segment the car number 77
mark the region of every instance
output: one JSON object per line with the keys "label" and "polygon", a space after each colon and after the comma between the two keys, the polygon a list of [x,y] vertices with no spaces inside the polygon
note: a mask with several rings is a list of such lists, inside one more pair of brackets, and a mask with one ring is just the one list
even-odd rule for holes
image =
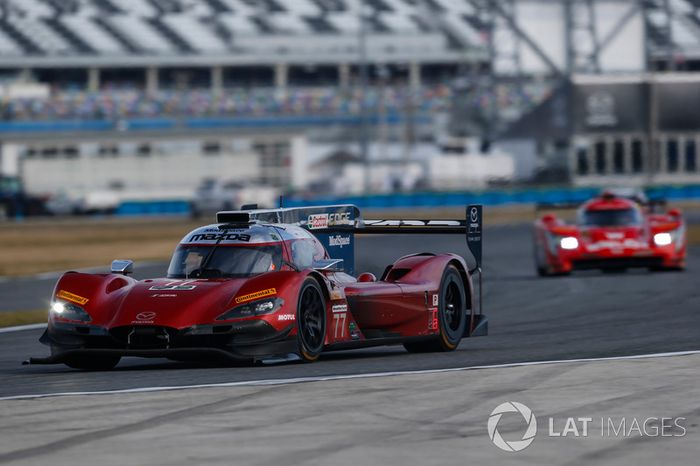
{"label": "car number 77", "polygon": [[[347,313],[333,313],[334,327],[334,339],[341,338],[345,337],[346,319]],[[340,330],[340,335],[338,334]]]}

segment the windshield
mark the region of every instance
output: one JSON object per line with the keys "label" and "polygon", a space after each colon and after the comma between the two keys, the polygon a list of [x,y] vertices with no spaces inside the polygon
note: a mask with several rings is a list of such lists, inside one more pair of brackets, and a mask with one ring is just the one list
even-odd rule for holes
{"label": "windshield", "polygon": [[[255,246],[195,245],[191,246],[185,245],[178,246],[172,258],[168,271],[168,278],[234,278],[249,277],[270,271],[279,270],[282,262],[282,247],[278,244],[276,245]],[[201,268],[202,263],[211,253],[206,269]]]}
{"label": "windshield", "polygon": [[585,226],[624,226],[637,225],[641,223],[641,215],[639,209],[609,209],[607,210],[594,210],[584,211],[580,214],[579,223]]}

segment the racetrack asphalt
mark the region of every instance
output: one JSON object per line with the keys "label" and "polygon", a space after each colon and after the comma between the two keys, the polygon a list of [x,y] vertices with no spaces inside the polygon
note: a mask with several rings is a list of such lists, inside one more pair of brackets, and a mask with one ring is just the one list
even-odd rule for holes
{"label": "racetrack asphalt", "polygon": [[[700,296],[697,279],[700,268],[700,248],[691,248],[686,272],[653,273],[638,271],[606,275],[595,271],[575,274],[569,277],[539,278],[534,271],[530,229],[527,225],[494,227],[485,231],[484,313],[490,318],[490,336],[463,340],[457,352],[436,354],[407,354],[401,346],[328,353],[314,364],[285,364],[269,366],[218,367],[170,362],[166,360],[124,359],[112,372],[79,372],[63,366],[20,366],[21,361],[30,356],[44,356],[49,350],[38,342],[41,329],[0,334],[0,396],[215,383],[252,380],[445,368],[518,362],[618,356],[700,349]],[[465,252],[466,246],[462,236],[358,237],[357,252],[359,270],[369,270],[379,274],[387,264],[401,255],[414,252]],[[12,280],[13,295],[42,304],[48,297],[55,278],[43,280]],[[136,264],[139,275],[162,272],[164,266],[141,267]],[[0,288],[4,300],[6,288]]]}

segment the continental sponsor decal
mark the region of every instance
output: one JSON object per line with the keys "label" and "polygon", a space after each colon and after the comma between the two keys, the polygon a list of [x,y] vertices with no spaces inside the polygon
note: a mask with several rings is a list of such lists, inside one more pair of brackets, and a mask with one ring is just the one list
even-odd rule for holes
{"label": "continental sponsor decal", "polygon": [[72,293],[64,290],[60,290],[55,297],[59,298],[74,302],[78,304],[83,305],[87,303],[89,299]]}
{"label": "continental sponsor decal", "polygon": [[249,301],[261,298],[275,295],[277,292],[275,288],[271,288],[264,290],[260,291],[237,297],[235,299],[235,303],[240,303]]}

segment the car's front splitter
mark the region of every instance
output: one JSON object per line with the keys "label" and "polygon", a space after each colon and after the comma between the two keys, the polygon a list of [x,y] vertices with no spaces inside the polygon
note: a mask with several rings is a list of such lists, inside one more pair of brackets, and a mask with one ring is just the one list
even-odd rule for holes
{"label": "car's front splitter", "polygon": [[[31,358],[27,362],[33,364],[54,364],[61,363],[80,355],[163,358],[190,360],[238,361],[285,355],[297,351],[296,338],[290,335],[294,325],[278,331],[263,321],[250,322],[247,327],[233,326],[225,332],[213,325],[199,325],[180,330],[162,327],[137,326],[135,330],[154,330],[152,344],[142,338],[134,341],[133,336],[139,333],[126,332],[121,328],[107,330],[102,327],[63,323],[50,325],[39,340],[52,348],[52,356],[41,358]],[[168,334],[168,338],[160,338]]]}

